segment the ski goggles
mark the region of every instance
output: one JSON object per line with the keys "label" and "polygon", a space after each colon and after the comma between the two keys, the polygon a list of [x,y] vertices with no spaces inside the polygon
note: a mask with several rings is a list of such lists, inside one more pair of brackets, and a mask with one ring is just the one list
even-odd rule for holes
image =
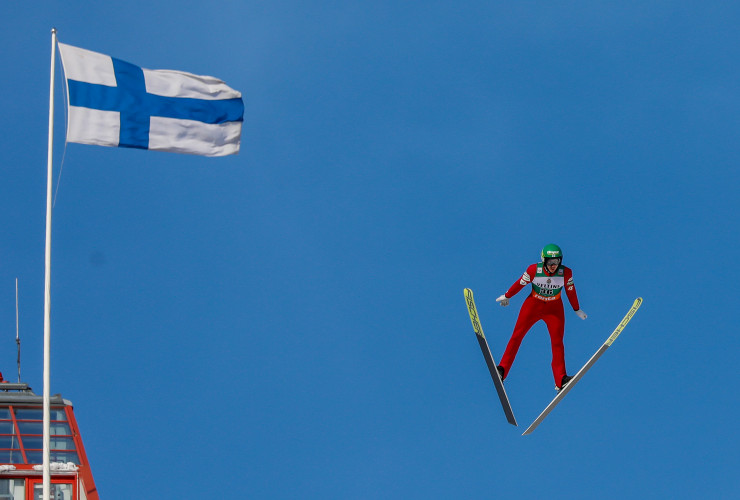
{"label": "ski goggles", "polygon": [[559,258],[548,258],[550,259],[545,259],[545,266],[548,267],[552,265],[556,265],[559,266],[561,262],[561,259]]}

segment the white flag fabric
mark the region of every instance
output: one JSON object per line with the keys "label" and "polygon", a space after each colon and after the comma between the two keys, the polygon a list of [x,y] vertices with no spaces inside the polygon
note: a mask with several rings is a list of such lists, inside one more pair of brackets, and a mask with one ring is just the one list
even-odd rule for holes
{"label": "white flag fabric", "polygon": [[210,156],[222,156],[239,152],[244,105],[240,93],[216,78],[169,70],[148,70],[106,55],[64,44],[58,43],[67,84],[69,104],[67,135],[68,142],[106,146],[135,148]]}

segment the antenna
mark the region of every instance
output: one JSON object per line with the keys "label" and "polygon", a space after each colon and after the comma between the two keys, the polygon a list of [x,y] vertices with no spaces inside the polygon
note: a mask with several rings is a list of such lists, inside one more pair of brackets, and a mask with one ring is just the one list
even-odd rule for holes
{"label": "antenna", "polygon": [[18,280],[17,277],[15,281],[16,293],[16,332],[17,354],[18,378],[18,383],[21,383],[21,345],[19,335],[19,309],[18,302],[19,304],[18,293]]}

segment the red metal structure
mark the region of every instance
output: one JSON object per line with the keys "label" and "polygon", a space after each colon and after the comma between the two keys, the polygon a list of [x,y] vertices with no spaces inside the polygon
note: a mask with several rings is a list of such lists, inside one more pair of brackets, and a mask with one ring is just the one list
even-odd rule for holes
{"label": "red metal structure", "polygon": [[[0,500],[36,500],[42,498],[43,424],[43,397],[34,394],[26,384],[0,383]],[[72,403],[56,395],[51,397],[50,433],[51,483],[51,497],[55,500],[100,500],[97,491],[74,414]]]}

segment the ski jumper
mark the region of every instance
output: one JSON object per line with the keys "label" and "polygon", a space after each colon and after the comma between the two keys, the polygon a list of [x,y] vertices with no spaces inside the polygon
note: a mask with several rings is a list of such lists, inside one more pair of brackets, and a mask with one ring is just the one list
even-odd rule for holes
{"label": "ski jumper", "polygon": [[504,370],[504,378],[508,375],[510,367],[513,363],[523,338],[535,323],[541,319],[545,322],[551,339],[552,355],[552,369],[556,386],[560,387],[561,381],[566,372],[563,341],[565,318],[561,292],[564,287],[566,294],[573,309],[578,311],[579,305],[571,271],[568,267],[560,265],[553,275],[547,272],[543,263],[531,264],[518,281],[513,284],[505,294],[506,298],[511,298],[529,284],[533,285],[531,293],[525,300],[522,306],[512,335],[501,360],[500,365]]}

